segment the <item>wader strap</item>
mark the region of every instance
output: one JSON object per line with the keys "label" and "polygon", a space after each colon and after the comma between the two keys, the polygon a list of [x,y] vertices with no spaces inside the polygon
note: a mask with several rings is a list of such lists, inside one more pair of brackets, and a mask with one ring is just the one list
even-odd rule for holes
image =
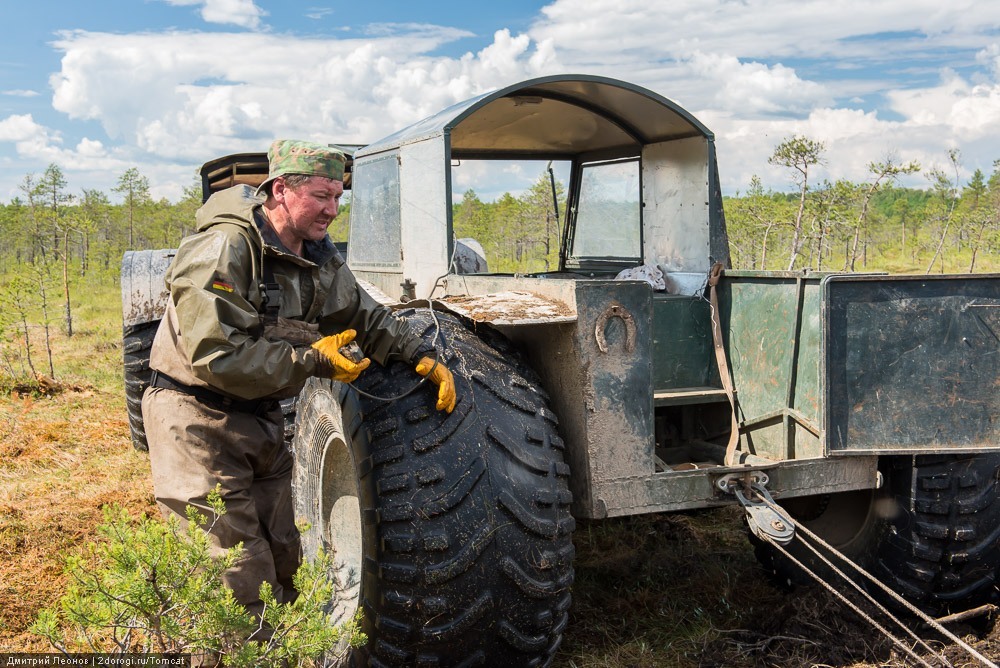
{"label": "wader strap", "polygon": [[201,402],[223,410],[230,410],[249,413],[259,416],[263,416],[278,406],[278,401],[271,399],[245,400],[238,400],[230,398],[206,388],[190,386],[179,382],[164,373],[153,370],[150,383],[152,387],[164,388],[190,395],[194,397]]}
{"label": "wader strap", "polygon": [[262,297],[262,304],[261,315],[270,318],[277,318],[280,308],[280,287],[275,278],[271,261],[262,252],[262,273],[260,286],[260,290]]}

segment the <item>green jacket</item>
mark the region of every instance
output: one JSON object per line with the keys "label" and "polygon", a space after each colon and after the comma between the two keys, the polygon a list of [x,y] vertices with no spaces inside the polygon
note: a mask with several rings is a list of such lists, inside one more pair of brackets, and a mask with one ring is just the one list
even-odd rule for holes
{"label": "green jacket", "polygon": [[422,340],[411,332],[407,324],[361,289],[349,268],[328,237],[319,242],[306,242],[303,258],[288,252],[267,225],[261,225],[263,198],[254,196],[252,187],[236,186],[214,194],[197,212],[198,232],[182,241],[165,280],[171,296],[151,349],[150,366],[183,384],[208,388],[236,399],[282,398],[295,395],[316,369],[312,358],[303,355],[307,348],[263,336],[262,257],[266,257],[280,290],[279,317],[318,325],[319,334],[327,335],[355,328],[358,343],[367,356],[382,364],[397,360],[416,363],[416,358],[426,350]]}

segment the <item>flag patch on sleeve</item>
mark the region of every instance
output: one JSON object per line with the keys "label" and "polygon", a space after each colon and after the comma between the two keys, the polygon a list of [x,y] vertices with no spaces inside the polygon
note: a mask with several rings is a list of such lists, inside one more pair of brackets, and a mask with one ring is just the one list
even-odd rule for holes
{"label": "flag patch on sleeve", "polygon": [[219,280],[215,280],[212,284],[213,289],[227,292],[231,293],[235,290],[232,284]]}

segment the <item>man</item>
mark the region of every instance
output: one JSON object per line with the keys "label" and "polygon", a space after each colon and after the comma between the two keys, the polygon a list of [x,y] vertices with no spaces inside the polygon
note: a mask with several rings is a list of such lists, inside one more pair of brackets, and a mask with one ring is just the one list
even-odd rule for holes
{"label": "man", "polygon": [[[368,357],[356,363],[339,352],[355,338],[365,354],[383,364],[401,359],[438,385],[437,409],[451,412],[457,402],[453,377],[445,366],[433,360],[433,351],[400,320],[361,289],[326,233],[342,196],[345,155],[324,145],[279,139],[270,146],[268,179],[256,190],[240,185],[214,194],[197,212],[198,232],[183,240],[165,279],[171,296],[151,349],[152,384],[143,397],[142,407],[157,501],[163,514],[183,517],[189,504],[207,512],[206,497],[218,484],[228,512],[209,532],[216,554],[242,541],[243,555],[224,578],[237,600],[258,616],[263,608],[257,592],[262,581],[271,582],[278,601],[291,601],[296,595],[291,579],[300,561],[300,543],[291,500],[292,456],[284,442],[283,417],[277,400],[296,395],[312,375],[351,383],[369,364]],[[294,344],[270,334],[277,319],[319,329],[317,335]]]}

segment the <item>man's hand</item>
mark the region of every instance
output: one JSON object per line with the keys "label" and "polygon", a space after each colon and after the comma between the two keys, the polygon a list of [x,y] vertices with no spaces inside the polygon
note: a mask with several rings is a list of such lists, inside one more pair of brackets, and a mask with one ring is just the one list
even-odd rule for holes
{"label": "man's hand", "polygon": [[429,357],[422,357],[414,370],[420,375],[427,377],[438,386],[438,397],[436,405],[437,410],[445,410],[451,414],[457,402],[457,396],[454,378],[452,374],[445,365]]}
{"label": "man's hand", "polygon": [[326,336],[310,346],[318,352],[316,375],[347,383],[353,382],[370,365],[370,360],[366,357],[356,364],[340,352],[340,348],[352,342],[356,335],[356,330],[350,329],[335,335]]}

